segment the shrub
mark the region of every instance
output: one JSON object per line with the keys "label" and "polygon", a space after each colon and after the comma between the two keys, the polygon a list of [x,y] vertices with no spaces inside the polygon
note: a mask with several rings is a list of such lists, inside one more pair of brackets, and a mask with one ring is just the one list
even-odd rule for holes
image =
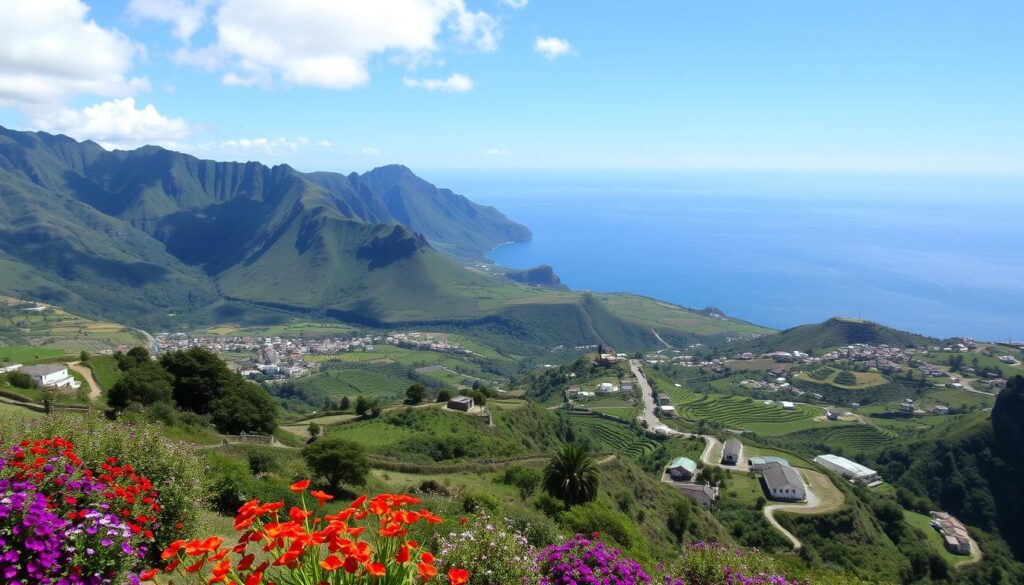
{"label": "shrub", "polygon": [[11,386],[24,389],[36,389],[38,386],[29,374],[17,371],[7,372],[6,377],[7,381]]}
{"label": "shrub", "polygon": [[680,558],[675,562],[667,566],[661,581],[667,585],[724,585],[741,584],[759,585],[763,584],[780,585],[796,585],[799,581],[791,581],[777,574],[775,563],[771,557],[755,551],[747,552],[740,549],[731,549],[715,543],[698,542],[686,545]]}
{"label": "shrub", "polygon": [[609,548],[603,543],[597,540],[598,534],[594,533],[592,540],[579,534],[565,543],[551,545],[543,550],[538,557],[538,567],[542,585],[559,585],[567,583],[626,583],[636,585],[642,583],[650,583],[650,578],[635,560],[623,558],[618,550]]}
{"label": "shrub", "polygon": [[559,524],[570,533],[583,533],[587,534],[598,532],[614,541],[618,545],[625,548],[630,548],[640,543],[641,538],[635,524],[626,516],[620,512],[596,502],[578,506],[563,512],[559,518]]}
{"label": "shrub", "polygon": [[438,540],[438,564],[443,568],[462,567],[471,571],[470,585],[507,585],[526,584],[532,582],[531,577],[536,574],[536,552],[523,534],[516,530],[510,520],[495,521],[486,515],[481,515],[465,526],[462,531],[449,533]]}
{"label": "shrub", "polygon": [[519,490],[520,497],[525,500],[533,494],[542,480],[542,474],[537,470],[517,465],[512,465],[506,469],[500,478],[502,483],[515,487]]}
{"label": "shrub", "polygon": [[0,458],[0,574],[10,583],[127,583],[138,579],[136,574],[153,541],[161,504],[160,495],[149,479],[135,472],[133,466],[123,464],[111,456],[98,467],[88,467],[75,452],[74,443],[59,437],[17,443]]}
{"label": "shrub", "polygon": [[135,473],[147,477],[159,493],[161,507],[155,523],[153,551],[177,539],[188,537],[195,533],[199,520],[195,513],[198,502],[202,502],[205,496],[201,479],[205,473],[192,445],[168,441],[159,431],[159,427],[147,424],[125,425],[108,421],[100,415],[59,414],[29,421],[0,419],[0,444],[13,444],[21,441],[60,437],[74,444],[76,453],[86,467],[98,469],[110,458],[132,465]]}
{"label": "shrub", "polygon": [[480,513],[493,512],[497,511],[500,506],[497,500],[493,497],[487,494],[475,493],[471,493],[465,495],[462,499],[462,507],[464,512],[469,513]]}

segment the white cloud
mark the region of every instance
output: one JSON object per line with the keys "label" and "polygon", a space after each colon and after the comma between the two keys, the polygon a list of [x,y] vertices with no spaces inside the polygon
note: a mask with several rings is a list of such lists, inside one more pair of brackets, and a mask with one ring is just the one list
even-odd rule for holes
{"label": "white cloud", "polygon": [[377,156],[381,154],[379,150],[371,146],[364,146],[361,150],[361,154],[368,156]]}
{"label": "white cloud", "polygon": [[[441,34],[447,27],[456,42],[473,46],[482,51],[494,51],[500,38],[499,22],[487,13],[468,11],[464,0],[376,0],[369,2],[326,0],[222,0],[211,16],[217,39],[214,44],[196,49],[182,47],[175,56],[176,61],[224,71],[222,83],[238,86],[268,86],[278,83],[344,89],[365,85],[370,79],[368,64],[373,55],[388,54],[407,57],[410,63],[430,62],[423,56],[439,52],[444,41]],[[135,16],[175,23],[175,35],[187,40],[200,27],[191,20],[184,19],[167,6],[201,7],[201,14],[206,12],[204,0],[133,0]]]}
{"label": "white cloud", "polygon": [[534,50],[550,60],[554,59],[567,54],[573,49],[567,40],[554,37],[539,37],[535,39]]}
{"label": "white cloud", "polygon": [[174,36],[186,43],[190,42],[191,38],[202,26],[206,18],[208,8],[215,0],[130,0],[128,10],[130,16],[137,19],[150,19],[174,23]]}
{"label": "white cloud", "polygon": [[474,87],[474,82],[466,75],[456,73],[451,75],[446,79],[416,79],[404,78],[403,82],[407,87],[414,88],[422,88],[430,91],[461,92],[471,91]]}
{"label": "white cloud", "polygon": [[501,36],[501,32],[498,25],[498,21],[484,12],[476,12],[460,11],[451,26],[457,33],[457,37],[460,42],[468,44],[472,43],[480,50],[484,52],[492,52],[496,49]]}
{"label": "white cloud", "polygon": [[484,151],[484,154],[488,156],[500,157],[503,156],[508,156],[512,154],[510,151],[504,150],[497,148],[489,148]]}
{"label": "white cloud", "polygon": [[189,136],[194,130],[183,118],[172,118],[161,115],[151,103],[139,109],[133,97],[105,102],[80,109],[62,108],[31,119],[31,123],[34,127],[53,132],[63,133],[76,138],[95,140],[106,148],[131,148],[147,144],[157,144],[176,147],[178,141]]}
{"label": "white cloud", "polygon": [[36,0],[30,1],[0,0],[0,106],[13,106],[21,108],[35,108],[62,103],[78,95],[125,96],[149,88],[148,79],[127,77],[133,62],[142,49],[120,32],[103,28],[88,18],[88,7],[78,0]]}
{"label": "white cloud", "polygon": [[524,8],[528,4],[528,0],[502,0],[502,3],[514,9],[519,9]]}
{"label": "white cloud", "polygon": [[315,145],[319,147],[328,148],[332,146],[333,145],[331,141],[327,140],[320,140],[315,143]]}

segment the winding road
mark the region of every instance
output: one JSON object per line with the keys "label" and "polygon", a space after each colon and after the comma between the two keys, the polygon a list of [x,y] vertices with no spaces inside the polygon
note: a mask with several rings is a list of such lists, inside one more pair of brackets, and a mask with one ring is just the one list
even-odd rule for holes
{"label": "winding road", "polygon": [[81,364],[81,362],[71,362],[66,364],[68,368],[82,375],[82,376],[86,381],[90,388],[89,397],[90,401],[97,401],[102,395],[102,388],[95,378],[91,369]]}
{"label": "winding road", "polygon": [[[763,510],[766,520],[789,541],[796,551],[802,548],[802,542],[794,535],[779,524],[775,517],[776,512],[781,511],[802,514],[823,514],[838,510],[843,504],[844,496],[825,474],[811,469],[796,468],[803,478],[806,495],[805,503],[785,503],[766,505]],[[739,457],[741,464],[725,466],[721,465],[722,452],[725,446],[714,436],[679,432],[664,425],[655,415],[657,406],[653,390],[644,374],[639,360],[630,360],[630,367],[642,390],[644,410],[642,416],[649,430],[661,435],[688,437],[701,436],[706,444],[700,458],[704,466],[719,466],[741,473],[750,473],[751,469],[747,463],[742,448]],[[667,474],[663,474],[662,481],[671,485],[675,484]]]}

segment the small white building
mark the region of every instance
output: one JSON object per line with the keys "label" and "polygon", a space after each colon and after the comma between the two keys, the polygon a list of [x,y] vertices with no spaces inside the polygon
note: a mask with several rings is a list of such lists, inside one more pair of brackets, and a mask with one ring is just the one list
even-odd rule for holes
{"label": "small white building", "polygon": [[619,390],[617,386],[609,382],[604,382],[597,386],[596,390],[598,395],[615,393]]}
{"label": "small white building", "polygon": [[802,478],[797,470],[789,466],[775,462],[765,463],[761,470],[767,491],[771,499],[785,501],[802,501],[806,499],[805,487]]}
{"label": "small white building", "polygon": [[700,506],[706,511],[710,511],[719,495],[719,489],[706,484],[678,483],[674,486],[681,491],[685,496]]}
{"label": "small white building", "polygon": [[0,366],[0,374],[16,371],[24,367],[22,364],[13,364],[6,366]]}
{"label": "small white building", "polygon": [[18,370],[29,375],[35,383],[41,387],[49,387],[78,389],[82,384],[69,375],[65,365],[57,364],[42,364],[22,367]]}
{"label": "small white building", "polygon": [[782,408],[785,410],[795,410],[795,404],[791,401],[781,401]]}
{"label": "small white building", "polygon": [[837,455],[829,454],[823,454],[814,458],[814,462],[837,473],[844,478],[864,484],[870,484],[881,480],[877,472],[858,463]]}
{"label": "small white building", "polygon": [[677,418],[677,412],[675,407],[671,405],[664,405],[659,407],[658,407],[661,415],[667,418]]}

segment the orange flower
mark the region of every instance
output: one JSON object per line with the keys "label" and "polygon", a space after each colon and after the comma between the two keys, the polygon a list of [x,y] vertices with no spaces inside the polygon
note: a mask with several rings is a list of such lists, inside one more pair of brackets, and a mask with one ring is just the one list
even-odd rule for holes
{"label": "orange flower", "polygon": [[434,562],[434,556],[429,552],[424,552],[421,556],[422,563],[423,562],[429,564],[433,564]]}
{"label": "orange flower", "polygon": [[422,562],[418,564],[418,569],[419,573],[424,580],[428,580],[436,575],[437,569],[433,565]]}
{"label": "orange flower", "polygon": [[335,571],[343,565],[343,561],[338,557],[334,555],[330,555],[322,561],[320,562],[320,566],[324,569],[328,571]]}
{"label": "orange flower", "polygon": [[262,580],[263,575],[261,571],[256,571],[249,576],[245,581],[245,585],[258,585]]}
{"label": "orange flower", "polygon": [[290,486],[290,490],[297,493],[303,491],[307,489],[310,483],[310,482],[307,478],[306,480],[302,480],[295,483]]}
{"label": "orange flower", "polygon": [[409,547],[405,545],[400,547],[396,556],[396,561],[399,563],[407,563],[410,559],[410,554]]}
{"label": "orange flower", "polygon": [[451,568],[448,573],[449,580],[451,585],[463,585],[469,582],[469,573],[467,570],[458,568]]}
{"label": "orange flower", "polygon": [[158,574],[159,570],[154,568],[140,573],[139,577],[141,581],[150,581],[154,580],[154,577]]}
{"label": "orange flower", "polygon": [[311,495],[319,501],[321,506],[324,506],[326,502],[332,500],[334,496],[326,493],[321,490],[315,490],[311,492]]}
{"label": "orange flower", "polygon": [[380,577],[385,575],[385,565],[380,563],[368,563],[366,566],[367,571],[374,576]]}

